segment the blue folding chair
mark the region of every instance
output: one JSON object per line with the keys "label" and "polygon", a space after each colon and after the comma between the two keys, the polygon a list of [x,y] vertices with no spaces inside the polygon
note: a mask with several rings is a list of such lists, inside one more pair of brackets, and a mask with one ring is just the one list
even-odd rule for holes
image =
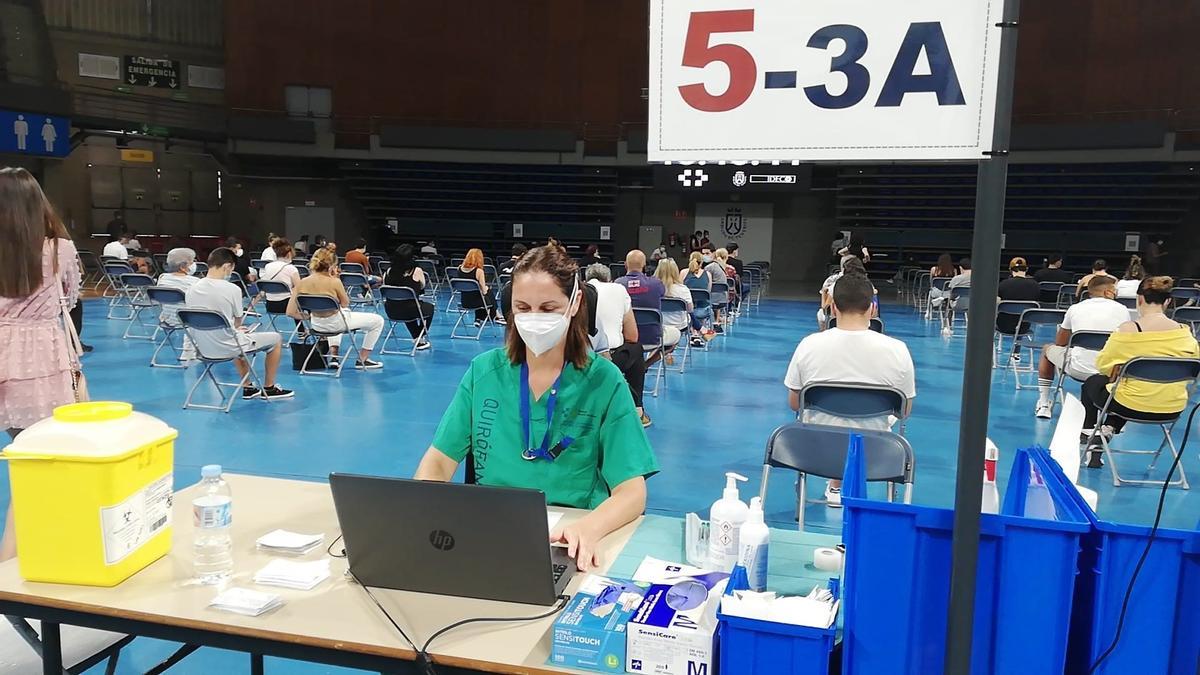
{"label": "blue folding chair", "polygon": [[252,259],[250,262],[251,267],[260,272],[266,268],[266,267],[271,261],[259,259]]}
{"label": "blue folding chair", "polygon": [[[936,308],[940,313],[944,313],[944,308],[948,301],[944,295],[952,277],[933,277],[929,279],[929,289],[926,293],[922,303],[918,308],[919,311],[923,310],[925,313],[925,320],[933,320],[934,299],[940,299],[941,303]],[[938,298],[933,297],[934,290],[939,293]]]}
{"label": "blue folding chair", "polygon": [[[1169,419],[1151,419],[1133,414],[1120,414],[1110,410],[1116,393],[1126,379],[1162,385],[1184,383],[1190,386],[1200,377],[1200,359],[1193,359],[1158,357],[1138,357],[1127,362],[1121,369],[1111,388],[1109,396],[1100,412],[1081,458],[1083,464],[1094,440],[1099,437],[1105,461],[1109,464],[1114,486],[1119,487],[1126,484],[1162,486],[1165,481],[1158,479],[1135,479],[1122,476],[1118,470],[1114,458],[1115,454],[1153,455],[1153,459],[1145,471],[1147,475],[1154,470],[1164,448],[1170,448],[1172,462],[1178,460],[1178,478],[1165,484],[1170,487],[1189,488],[1182,460],[1171,436],[1174,427],[1187,407]],[[1156,450],[1118,450],[1111,447],[1109,439],[1102,433],[1098,433],[1110,415],[1118,416],[1130,423],[1158,426],[1163,435],[1163,439]]]}
{"label": "blue folding chair", "polygon": [[340,279],[349,297],[351,308],[367,308],[367,311],[374,311],[378,309],[378,300],[370,288],[366,275],[359,273],[348,273],[344,272],[340,274]]}
{"label": "blue folding chair", "polygon": [[870,482],[887,482],[887,501],[894,501],[897,483],[905,486],[903,503],[911,503],[915,471],[913,449],[905,437],[893,432],[818,425],[798,422],[777,428],[767,440],[759,496],[765,506],[767,496],[768,480],[771,468],[782,468],[797,471],[796,496],[797,518],[800,530],[804,529],[808,474],[832,480],[842,480],[844,472],[848,445],[851,434],[863,436],[866,480]]}
{"label": "blue folding chair", "polygon": [[[264,294],[279,295],[290,295],[292,290],[290,284],[277,280],[260,280],[257,284],[260,292]],[[277,317],[286,317],[286,313],[272,312],[264,302],[264,312],[268,319],[268,323],[272,331],[277,332],[281,332],[276,323]],[[298,329],[293,328],[293,333]]]}
{"label": "blue folding chair", "polygon": [[[152,303],[159,308],[158,328],[163,336],[158,342],[150,360],[149,366],[181,369],[188,367],[183,361],[183,352],[180,346],[176,346],[174,339],[175,334],[184,332],[184,328],[178,317],[178,310],[184,308],[186,300],[184,291],[177,288],[152,286],[144,290]],[[158,362],[157,358],[161,350],[167,346],[175,354],[174,362],[168,363]]]}
{"label": "blue folding chair", "polygon": [[[710,297],[712,306],[714,310],[714,327],[720,324],[723,333],[727,333],[732,332],[732,323],[729,319],[728,312],[728,283],[711,283]],[[724,321],[720,322],[716,322],[715,317],[722,312],[724,315]]]}
{"label": "blue folding chair", "polygon": [[149,320],[142,314],[156,309],[157,305],[148,297],[146,290],[155,285],[154,279],[148,275],[138,274],[121,274],[120,281],[128,298],[130,309],[132,313],[128,320],[127,326],[122,335],[123,339],[137,339],[154,341],[157,337],[159,328],[157,320]]}
{"label": "blue folding chair", "polygon": [[681,329],[681,336],[679,344],[676,348],[676,352],[682,354],[679,358],[679,374],[685,372],[686,362],[690,354],[691,348],[690,333],[691,317],[687,307],[687,303],[682,299],[674,297],[663,297],[660,304],[661,310],[665,322],[668,316],[686,316],[686,324]]}
{"label": "blue folding chair", "polygon": [[134,273],[132,266],[122,261],[106,261],[103,266],[108,287],[105,292],[108,305],[106,319],[127,320],[133,316],[130,293],[120,278],[124,275]]}
{"label": "blue folding chair", "polygon": [[338,266],[339,272],[345,274],[356,274],[366,276],[366,271],[361,263],[340,262]]}
{"label": "blue folding chair", "polygon": [[1195,306],[1200,300],[1200,289],[1192,287],[1186,287],[1181,286],[1171,289],[1171,300],[1172,306],[1176,309],[1188,306]]}
{"label": "blue folding chair", "polygon": [[636,324],[641,335],[643,328],[657,328],[659,332],[659,340],[654,343],[640,342],[643,353],[643,358],[658,352],[660,358],[655,366],[655,384],[651,393],[652,397],[658,398],[660,383],[663,383],[663,377],[665,373],[665,348],[662,338],[663,321],[661,310],[651,308],[633,307],[632,309]]}
{"label": "blue folding chair", "polygon": [[[1028,325],[1020,323],[1019,319],[1026,310],[1040,308],[1040,303],[1033,301],[1000,301],[997,306],[997,314],[994,339],[994,348],[993,369],[1002,368],[1006,370],[1015,366],[1010,355],[1019,353],[1016,344],[1020,337],[1028,333],[1030,329]],[[1005,351],[1005,337],[1009,342],[1009,349]],[[1009,322],[1015,324],[1011,328],[1003,324]]]}
{"label": "blue folding chair", "polygon": [[[451,298],[457,297],[459,301],[458,318],[451,332],[451,339],[468,339],[479,340],[489,324],[498,325],[492,318],[495,309],[489,297],[482,292],[482,287],[476,279],[455,278],[450,280]],[[473,315],[478,310],[488,310],[485,317],[479,326],[476,335],[460,335],[456,332],[469,314]]]}
{"label": "blue folding chair", "polygon": [[[308,370],[313,356],[321,353],[316,349],[311,349],[305,359],[299,372],[303,375],[312,375],[339,378],[346,362],[358,358],[360,349],[357,337],[357,330],[350,328],[337,299],[331,296],[323,295],[300,294],[296,296],[299,309],[302,313],[304,326],[307,332],[305,343],[317,341],[340,335],[346,335],[350,344],[347,349],[344,340],[339,355],[337,366],[331,373],[328,369]],[[312,320],[314,312],[335,312],[341,324],[341,328],[325,330],[317,329]]]}
{"label": "blue folding chair", "polygon": [[805,412],[816,412],[853,420],[880,418],[886,416],[895,417],[900,426],[900,435],[905,433],[909,409],[907,398],[904,392],[892,387],[861,383],[843,383],[826,382],[808,384],[799,393],[800,405],[798,415],[802,422]]}
{"label": "blue folding chair", "polygon": [[968,310],[971,287],[952,287],[949,292],[949,297],[942,303],[943,317],[943,328],[953,331],[957,314],[962,314],[965,323],[968,319]]}
{"label": "blue folding chair", "polygon": [[[382,343],[380,354],[406,354],[410,356],[415,356],[419,344],[427,337],[429,326],[421,312],[419,298],[414,289],[408,287],[390,286],[386,285],[379,288],[385,304],[385,311],[389,326]],[[403,339],[397,333],[396,328],[402,324],[410,325],[417,324],[422,328],[416,338],[411,338],[411,350],[389,350],[388,346],[391,339]],[[406,317],[394,313],[388,304],[389,302],[402,303],[410,302],[416,316]]]}
{"label": "blue folding chair", "polygon": [[1200,338],[1200,307],[1193,307],[1181,307],[1175,310],[1172,318],[1177,322],[1188,325],[1192,328],[1193,334]]}
{"label": "blue folding chair", "polygon": [[369,273],[376,275],[382,278],[386,272],[382,267],[383,264],[388,262],[385,256],[378,255],[369,255],[368,257]]}
{"label": "blue folding chair", "polygon": [[1079,382],[1084,381],[1068,373],[1073,353],[1079,350],[1087,350],[1098,352],[1103,349],[1111,333],[1099,331],[1075,331],[1069,337],[1063,359],[1063,366],[1058,372],[1054,395],[1052,399],[1052,409],[1061,401],[1066,378],[1070,378]]}
{"label": "blue folding chair", "polygon": [[[693,301],[693,305],[694,311],[702,309],[706,307],[712,308],[711,295],[708,290],[700,289],[695,289],[689,288]],[[704,351],[708,351],[708,341],[702,340],[704,344],[695,348]]]}
{"label": "blue folding chair", "polygon": [[1064,284],[1061,282],[1044,281],[1039,283],[1039,301],[1042,307],[1051,308],[1058,308],[1060,300],[1060,294]]}
{"label": "blue folding chair", "polygon": [[625,263],[621,262],[615,262],[608,265],[610,271],[611,279],[614,280],[618,279],[627,275],[627,269]]}
{"label": "blue folding chair", "polygon": [[1137,297],[1129,298],[1118,297],[1116,300],[1119,303],[1123,305],[1130,310],[1137,310]]}
{"label": "blue folding chair", "polygon": [[[183,409],[219,410],[228,414],[235,399],[239,398],[248,383],[261,392],[264,388],[262,381],[255,372],[256,356],[280,345],[273,345],[261,347],[248,352],[242,345],[238,331],[231,326],[225,316],[216,311],[184,308],[178,311],[178,315],[196,351],[197,357],[205,366],[199,377],[190,389],[183,405]],[[239,359],[243,359],[247,366],[246,374],[236,383],[221,382],[216,376],[213,369],[217,364],[233,362]],[[207,379],[211,382],[219,397],[219,403],[214,405],[192,403],[198,387]]]}
{"label": "blue folding chair", "polygon": [[[1017,349],[1028,351],[1027,366],[1012,365],[1016,390],[1036,387],[1037,362],[1044,347],[1053,344],[1057,336],[1057,330],[1065,319],[1066,310],[1054,309],[1027,309],[1020,314],[1019,326],[1028,326],[1028,330],[1016,338]],[[1028,385],[1022,385],[1021,373],[1032,373],[1034,382]]]}
{"label": "blue folding chair", "polygon": [[208,271],[208,267],[207,263],[198,261],[196,263],[196,269],[194,275],[199,278],[203,278],[207,276]]}
{"label": "blue folding chair", "polygon": [[434,296],[440,291],[443,285],[444,276],[439,272],[437,264],[434,261],[426,259],[419,259],[415,261],[417,266],[421,268],[427,278],[426,288],[426,292]]}

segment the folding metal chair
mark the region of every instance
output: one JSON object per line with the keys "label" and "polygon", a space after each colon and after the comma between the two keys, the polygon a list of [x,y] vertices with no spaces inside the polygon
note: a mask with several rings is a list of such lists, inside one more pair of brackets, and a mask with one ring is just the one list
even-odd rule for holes
{"label": "folding metal chair", "polygon": [[963,315],[964,323],[968,321],[968,310],[971,288],[969,287],[956,287],[950,289],[949,297],[942,303],[943,327],[953,331],[955,323],[955,319],[958,314]]}
{"label": "folding metal chair", "polygon": [[[1029,327],[1019,322],[1020,317],[1026,309],[1040,309],[1040,303],[1033,301],[1000,301],[997,306],[997,314],[994,338],[993,368],[1008,370],[1016,367],[1011,356],[1019,353],[1016,344],[1020,336],[1028,332]],[[1001,327],[1001,317],[1009,318],[1017,324],[1011,329]],[[1009,338],[1009,351],[1004,349],[1005,337]]]}
{"label": "folding metal chair", "polygon": [[843,477],[850,434],[863,436],[867,482],[887,482],[887,501],[895,501],[896,483],[905,485],[903,503],[911,503],[914,478],[914,454],[910,444],[903,436],[893,432],[827,426],[797,422],[777,428],[771,435],[767,442],[759,495],[765,506],[766,502],[769,473],[772,467],[789,469],[799,472],[796,488],[797,518],[800,530],[804,529],[807,488],[807,476],[811,474],[828,479],[839,480]]}
{"label": "folding metal chair", "polygon": [[491,264],[486,264],[483,267],[485,281],[486,280],[489,284],[498,285],[498,275],[497,268]]}
{"label": "folding metal chair", "polygon": [[[926,320],[932,320],[935,307],[933,303],[934,298],[930,297],[935,289],[940,293],[945,292],[952,277],[932,277],[929,282],[929,289],[926,294],[923,304]],[[941,297],[941,304],[936,307],[940,313],[944,312],[945,305],[950,301],[945,297]]]}
{"label": "folding metal chair", "polygon": [[828,382],[808,384],[799,392],[800,408],[797,415],[802,419],[805,412],[819,412],[845,419],[872,419],[888,416],[895,417],[900,426],[899,434],[904,435],[909,412],[906,394],[898,389],[886,386],[861,383],[841,383]]}
{"label": "folding metal chair", "polygon": [[[468,339],[479,340],[489,324],[497,325],[492,318],[494,311],[494,306],[489,303],[489,299],[482,291],[482,287],[476,279],[450,279],[451,299],[457,296],[459,300],[458,319],[452,329],[450,337],[454,339]],[[457,334],[458,329],[468,314],[481,309],[488,310],[487,315],[478,328],[477,332],[474,336]]]}
{"label": "folding metal chair", "polygon": [[[712,307],[711,299],[711,295],[708,290],[700,289],[689,289],[692,297],[694,310],[698,310],[707,307]],[[695,348],[704,351],[708,351],[708,344],[706,340],[702,340],[705,345]]]}
{"label": "folding metal chair", "polygon": [[382,278],[386,272],[380,266],[387,261],[386,256],[376,255],[368,255],[368,261],[369,273],[374,274]]}
{"label": "folding metal chair", "polygon": [[1171,294],[1171,299],[1172,307],[1176,309],[1188,306],[1195,306],[1200,300],[1200,288],[1178,286],[1172,289]]}
{"label": "folding metal chair", "polygon": [[436,296],[443,286],[444,276],[439,272],[437,264],[434,261],[426,259],[419,259],[414,262],[421,268],[428,280],[426,286],[426,292]]}
{"label": "folding metal chair", "polygon": [[662,384],[665,371],[665,348],[662,338],[662,331],[663,325],[662,314],[660,310],[651,308],[633,307],[632,310],[640,335],[643,327],[657,327],[659,331],[659,340],[655,343],[641,343],[644,358],[656,352],[659,352],[659,359],[654,368],[656,372],[654,388],[651,393],[652,397],[658,398],[660,384]]}
{"label": "folding metal chair", "polygon": [[615,262],[608,265],[611,277],[613,281],[627,275],[627,269],[625,263],[621,262]]}
{"label": "folding metal chair", "polygon": [[1051,308],[1056,308],[1059,306],[1061,289],[1065,286],[1062,282],[1056,282],[1045,281],[1039,283],[1040,292],[1039,295],[1039,302],[1042,307]]}
{"label": "folding metal chair", "polygon": [[108,285],[105,295],[108,305],[106,319],[127,320],[133,316],[130,293],[121,280],[122,275],[133,274],[133,268],[126,262],[104,262],[105,279]]}
{"label": "folding metal chair", "polygon": [[1200,307],[1191,306],[1193,307],[1182,307],[1175,310],[1172,318],[1177,322],[1189,325],[1196,336],[1200,337]]}
{"label": "folding metal chair", "polygon": [[[240,398],[248,382],[260,391],[265,388],[262,381],[255,372],[255,363],[259,354],[268,351],[271,347],[264,347],[247,352],[240,340],[240,332],[231,326],[225,316],[216,311],[184,308],[179,310],[178,314],[204,368],[197,380],[190,389],[182,407],[188,409],[219,410],[228,414],[235,399]],[[213,370],[217,364],[232,362],[239,359],[245,360],[247,371],[237,383],[220,382]],[[198,388],[207,379],[211,382],[219,397],[219,405],[193,404],[192,400]],[[223,348],[214,347],[213,342],[220,342]]]}
{"label": "folding metal chair", "polygon": [[719,312],[725,312],[725,321],[721,322],[723,332],[728,333],[732,332],[732,327],[731,323],[728,319],[728,284],[720,283],[711,283],[710,298],[717,298],[711,302],[714,312],[714,328],[717,324],[715,318]]}
{"label": "folding metal chair", "polygon": [[[1037,366],[1043,347],[1054,343],[1058,328],[1065,318],[1066,310],[1054,309],[1027,309],[1020,314],[1019,326],[1028,326],[1028,331],[1018,336],[1015,341],[1016,348],[1028,351],[1027,367],[1014,364],[1010,367],[1014,373],[1015,389],[1036,388],[1036,378]],[[1031,385],[1023,386],[1021,380],[1021,373],[1033,373],[1035,381]]]}
{"label": "folding metal chair", "polygon": [[[316,370],[307,370],[314,354],[320,354],[316,348],[310,350],[303,363],[300,371],[300,375],[313,375],[339,378],[346,362],[352,359],[357,359],[360,348],[357,338],[357,329],[350,329],[337,298],[325,295],[298,294],[297,303],[304,317],[303,322],[307,333],[304,342],[316,342],[323,338],[327,339],[340,335],[346,335],[350,344],[347,349],[344,339],[339,352],[337,367],[331,373],[328,369]],[[343,327],[336,330],[320,330],[315,327],[312,320],[313,312],[336,312]]]}
{"label": "folding metal chair", "polygon": [[1068,366],[1071,362],[1072,354],[1074,350],[1088,350],[1098,352],[1103,349],[1111,333],[1099,331],[1075,331],[1070,335],[1063,360],[1063,366],[1057,374],[1054,394],[1051,400],[1052,409],[1061,401],[1066,378],[1068,377],[1079,382],[1084,381],[1068,374]]}
{"label": "folding metal chair", "polygon": [[382,278],[386,277],[392,266],[391,262],[387,260],[382,260],[375,264],[375,266],[378,270],[379,277]]}
{"label": "folding metal chair", "polygon": [[747,265],[744,269],[750,282],[750,291],[747,295],[747,309],[756,308],[760,305],[761,299],[762,275],[761,270]]}
{"label": "folding metal chair", "polygon": [[357,263],[341,262],[338,267],[340,273],[351,274],[366,275],[366,271],[361,263]]}
{"label": "folding metal chair", "polygon": [[664,316],[675,314],[681,314],[687,318],[686,325],[681,328],[681,336],[680,341],[676,348],[676,352],[680,354],[678,372],[682,374],[685,370],[687,360],[690,355],[691,349],[690,331],[691,317],[684,300],[674,297],[663,297],[660,304],[661,312]]}
{"label": "folding metal chair", "polygon": [[208,270],[208,266],[206,262],[196,261],[196,270],[194,276],[199,278],[203,278],[207,276]]}
{"label": "folding metal chair", "polygon": [[[177,315],[178,310],[184,308],[186,300],[184,291],[177,288],[153,286],[145,289],[148,299],[159,308],[158,329],[162,333],[162,337],[157,343],[149,363],[150,367],[161,367],[181,369],[188,367],[183,362],[183,353],[181,347],[176,346],[173,339],[175,334],[184,332],[184,328]],[[175,357],[172,363],[161,363],[156,360],[163,347],[170,347]]]}
{"label": "folding metal chair", "polygon": [[166,272],[167,257],[167,253],[155,253],[151,255],[151,257],[155,268],[159,274]]}
{"label": "folding metal chair", "polygon": [[343,272],[339,276],[349,298],[351,308],[365,308],[369,311],[376,311],[378,307],[378,300],[370,288],[368,278],[363,273],[347,273]]}
{"label": "folding metal chair", "polygon": [[915,309],[919,312],[928,312],[929,292],[932,287],[931,282],[931,277],[930,272],[926,271],[917,273],[914,282],[914,287],[913,296]]}
{"label": "folding metal chair", "polygon": [[[873,331],[881,334],[885,333],[883,321],[880,318],[872,317],[869,323],[869,329]],[[829,329],[836,328],[838,323],[837,318],[833,316],[830,316],[827,322],[827,328]]]}
{"label": "folding metal chair", "polygon": [[1066,309],[1075,304],[1077,299],[1075,293],[1076,287],[1073,285],[1063,284],[1059,290],[1056,307],[1060,309]]}
{"label": "folding metal chair", "polygon": [[[1110,468],[1114,486],[1119,487],[1125,484],[1163,486],[1163,480],[1125,478],[1119,472],[1114,458],[1115,454],[1153,455],[1153,459],[1146,469],[1147,474],[1155,469],[1157,462],[1165,447],[1170,449],[1172,461],[1179,459],[1178,478],[1166,484],[1170,487],[1190,489],[1179,453],[1170,433],[1187,407],[1174,417],[1167,420],[1149,419],[1135,415],[1119,414],[1110,410],[1116,393],[1125,380],[1136,380],[1160,385],[1186,383],[1190,386],[1200,377],[1200,359],[1192,359],[1157,357],[1140,357],[1128,361],[1121,369],[1117,379],[1113,382],[1109,396],[1098,417],[1081,457],[1083,463],[1094,440],[1099,437],[1104,457]],[[1157,425],[1163,434],[1163,439],[1156,450],[1118,450],[1111,448],[1109,439],[1102,433],[1097,433],[1110,415],[1118,416],[1130,423],[1150,425]]]}
{"label": "folding metal chair", "polygon": [[250,261],[250,266],[260,273],[259,276],[261,276],[261,273],[271,261],[255,258]]}
{"label": "folding metal chair", "polygon": [[246,311],[248,316],[257,318],[262,315],[256,310],[257,295],[251,292],[249,287],[238,272],[234,271],[229,276],[228,281],[236,286],[241,290]]}
{"label": "folding metal chair", "polygon": [[82,281],[82,289],[90,289],[94,292],[99,291],[101,286],[105,283],[106,278],[103,264],[98,256],[92,251],[84,249],[77,250],[77,256],[83,276]]}
{"label": "folding metal chair", "polygon": [[[379,288],[385,304],[386,317],[389,326],[382,343],[380,354],[406,354],[414,357],[421,341],[427,337],[429,327],[420,310],[419,297],[412,288],[386,285]],[[394,338],[401,339],[396,330],[400,324],[418,324],[422,327],[417,338],[411,338],[411,350],[389,350],[388,345],[390,340]],[[411,318],[397,318],[386,303],[390,302],[412,302],[416,312],[416,316]]]}
{"label": "folding metal chair", "polygon": [[[151,322],[142,317],[144,312],[153,310],[158,306],[146,295],[146,289],[155,285],[154,279],[148,275],[138,274],[121,274],[120,280],[128,300],[131,312],[126,329],[122,334],[123,339],[156,340],[159,328],[157,319]],[[135,327],[143,330],[139,332],[134,331]],[[149,334],[144,333],[146,329],[150,330]]]}
{"label": "folding metal chair", "polygon": [[[261,280],[257,282],[259,291],[264,294],[281,295],[291,295],[291,286],[284,282],[276,280]],[[275,332],[281,332],[275,322],[278,317],[286,317],[285,313],[272,312],[264,301],[264,313],[268,320],[271,330]],[[298,329],[293,328],[293,333]]]}
{"label": "folding metal chair", "polygon": [[[60,641],[64,675],[80,675],[105,662],[105,675],[113,675],[116,671],[121,650],[134,641],[134,636],[67,625],[60,625]],[[6,622],[0,622],[0,654],[5,655],[0,662],[0,675],[23,675],[42,672],[42,651],[41,622],[14,616],[5,616]]]}
{"label": "folding metal chair", "polygon": [[294,262],[293,263],[297,270],[299,275],[302,279],[310,276],[311,272],[310,267],[306,264],[298,264]]}
{"label": "folding metal chair", "polygon": [[1132,298],[1122,298],[1120,297],[1116,299],[1117,302],[1123,305],[1128,309],[1132,311],[1136,311],[1137,307],[1137,301],[1136,297]]}

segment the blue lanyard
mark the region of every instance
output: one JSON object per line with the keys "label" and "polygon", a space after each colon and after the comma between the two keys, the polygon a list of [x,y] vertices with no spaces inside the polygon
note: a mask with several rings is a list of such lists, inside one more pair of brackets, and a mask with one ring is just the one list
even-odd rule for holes
{"label": "blue lanyard", "polygon": [[557,393],[562,377],[561,372],[549,391],[547,402],[547,427],[539,447],[533,448],[531,441],[532,432],[531,421],[531,390],[529,382],[529,369],[527,364],[522,364],[521,371],[521,398],[520,409],[525,447],[522,452],[522,457],[530,461],[542,459],[552,462],[573,442],[573,438],[565,437],[552,448],[549,444],[556,404]]}

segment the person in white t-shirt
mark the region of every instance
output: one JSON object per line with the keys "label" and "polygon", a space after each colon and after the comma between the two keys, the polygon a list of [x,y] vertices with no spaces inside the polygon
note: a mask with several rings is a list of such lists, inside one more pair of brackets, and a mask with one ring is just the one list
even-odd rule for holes
{"label": "person in white t-shirt", "polygon": [[[223,315],[235,332],[237,345],[226,335],[198,331],[193,337],[197,352],[202,356],[222,357],[237,352],[238,344],[248,352],[267,347],[262,391],[250,385],[243,388],[243,399],[250,399],[260,397],[275,399],[294,397],[294,392],[276,386],[276,378],[282,354],[280,334],[272,332],[247,332],[242,325],[245,313],[242,289],[225,279],[234,271],[236,256],[229,248],[217,248],[208,256],[208,275],[186,291],[186,308],[213,310]],[[245,360],[238,358],[234,362],[239,374],[244,377],[249,367]]]}
{"label": "person in white t-shirt", "polygon": [[102,250],[102,256],[118,258],[122,260],[128,260],[129,256],[128,250],[125,244],[128,242],[128,233],[122,233],[121,238],[109,242]]}
{"label": "person in white t-shirt", "polygon": [[1131,258],[1129,266],[1123,278],[1116,283],[1116,297],[1133,299],[1137,297],[1142,281],[1145,277],[1145,273],[1140,256],[1134,254]]}
{"label": "person in white t-shirt", "polygon": [[[271,250],[272,260],[264,267],[259,276],[260,280],[281,282],[288,286],[289,293],[264,293],[267,312],[274,314],[285,314],[291,297],[290,290],[298,285],[301,279],[299,271],[293,263],[294,251],[292,244],[288,239],[281,237],[274,237]],[[302,330],[303,324],[297,320],[296,325]],[[264,251],[262,259],[266,259],[266,251]]]}
{"label": "person in white t-shirt", "polygon": [[597,292],[595,321],[597,333],[593,341],[594,348],[605,353],[622,372],[629,386],[638,413],[644,427],[650,426],[652,420],[644,413],[643,400],[646,366],[643,349],[639,342],[638,328],[632,310],[632,301],[625,286],[611,282],[611,273],[607,264],[595,263],[586,268],[585,274],[587,281]]}
{"label": "person in white t-shirt", "polygon": [[1117,281],[1114,277],[1105,275],[1094,275],[1087,286],[1089,298],[1073,305],[1068,309],[1056,335],[1055,344],[1044,347],[1039,367],[1038,381],[1039,399],[1035,408],[1035,417],[1049,420],[1052,416],[1052,390],[1057,371],[1065,369],[1067,374],[1073,378],[1082,381],[1098,373],[1095,364],[1097,351],[1079,348],[1071,349],[1068,357],[1067,345],[1073,332],[1086,331],[1112,333],[1122,324],[1129,321],[1129,310],[1117,301]]}
{"label": "person in white t-shirt", "polygon": [[[906,406],[909,411],[916,394],[915,371],[909,350],[903,342],[870,330],[870,321],[873,305],[874,288],[866,276],[844,275],[834,287],[831,307],[838,324],[835,328],[812,334],[800,342],[791,359],[784,382],[789,391],[788,400],[792,409],[800,413],[803,422],[842,427],[882,430],[889,430],[895,421],[888,415],[871,418],[845,418],[819,412],[800,410],[800,393],[807,385],[825,383],[871,385],[892,387],[902,392],[907,400]],[[837,507],[841,506],[841,481],[831,480],[825,494],[828,506]]]}
{"label": "person in white t-shirt", "polygon": [[278,260],[278,255],[275,250],[275,243],[281,238],[271,233],[271,235],[269,235],[267,245],[261,253],[259,259],[267,261],[273,261]]}

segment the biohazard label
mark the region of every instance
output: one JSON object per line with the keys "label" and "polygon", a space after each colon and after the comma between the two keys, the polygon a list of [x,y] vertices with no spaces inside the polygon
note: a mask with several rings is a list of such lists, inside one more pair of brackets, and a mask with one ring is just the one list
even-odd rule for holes
{"label": "biohazard label", "polygon": [[104,551],[106,565],[113,565],[122,561],[169,525],[171,521],[173,475],[167,473],[118,504],[100,509]]}

